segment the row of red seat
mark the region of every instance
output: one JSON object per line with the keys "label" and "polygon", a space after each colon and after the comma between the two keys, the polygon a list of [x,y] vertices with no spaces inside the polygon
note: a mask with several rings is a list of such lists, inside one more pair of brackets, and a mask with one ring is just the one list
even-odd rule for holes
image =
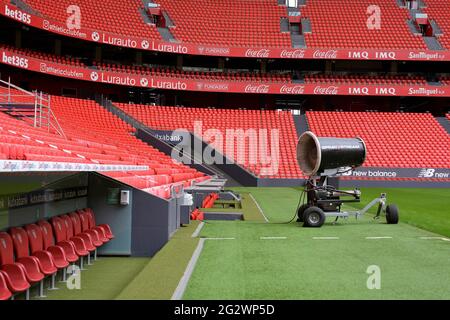
{"label": "row of red seat", "polygon": [[216,193],[212,193],[205,197],[202,203],[202,208],[211,208],[213,207],[215,202],[219,197],[220,196]]}
{"label": "row of red seat", "polygon": [[422,113],[351,112],[306,112],[309,128],[319,136],[348,137],[362,137],[367,145],[367,158],[364,165],[368,167],[433,168],[450,168],[450,137],[445,130],[431,114]]}
{"label": "row of red seat", "polygon": [[[422,37],[414,35],[410,30],[407,24],[409,17],[409,11],[399,7],[395,0],[378,0],[375,5],[372,0],[348,0],[344,2],[333,0],[322,0],[318,1],[307,1],[307,5],[301,8],[302,17],[310,19],[312,27],[312,33],[305,34],[306,43],[308,47],[330,48],[377,49],[411,49],[426,50],[427,47]],[[449,9],[447,1],[444,7]],[[367,15],[368,9],[373,15]]]}
{"label": "row of red seat", "polygon": [[[295,153],[296,148],[297,134],[292,114],[288,111],[258,110],[220,109],[174,107],[168,106],[154,106],[136,105],[116,103],[119,108],[153,129],[170,130],[185,129],[194,133],[195,124],[201,124],[203,131],[213,129],[222,134],[223,139],[205,141],[223,154],[257,176],[271,178],[299,178],[304,177],[297,165]],[[240,130],[246,132],[253,132],[255,137],[259,140],[255,143],[245,137],[245,133],[236,138],[226,133],[231,131]],[[272,158],[268,159],[263,158],[261,152],[266,151],[267,155],[274,155],[272,144],[274,149],[278,148],[279,159]],[[257,144],[258,152],[251,152],[250,148],[254,148]],[[266,146],[262,142],[268,143],[266,150],[261,149]],[[274,169],[271,173],[268,169],[270,166]],[[235,146],[231,151],[229,145]],[[279,135],[278,142],[275,136]],[[243,152],[239,152],[242,147]]]}
{"label": "row of red seat", "polygon": [[101,70],[113,72],[117,72],[131,74],[137,74],[149,76],[177,78],[197,80],[220,81],[263,82],[269,82],[273,83],[282,82],[292,82],[292,76],[290,72],[281,74],[275,73],[261,73],[241,72],[193,71],[185,71],[160,67],[131,66],[106,63],[100,63],[94,62],[94,65]]}
{"label": "row of red seat", "polygon": [[192,211],[190,216],[190,220],[200,220],[200,221],[204,220],[204,213],[197,208]]}
{"label": "row of red seat", "polygon": [[95,30],[109,32],[121,36],[131,36],[149,39],[161,40],[161,37],[155,25],[147,24],[142,17],[141,11],[144,7],[144,3],[140,0],[129,0],[125,1],[107,0],[78,0],[74,1],[70,0],[61,0],[57,1],[49,0],[26,0],[25,2],[31,6],[34,10],[39,11],[42,16],[47,17],[60,22],[65,25],[68,17],[67,12],[68,8],[74,5],[78,6],[80,10],[83,28],[90,28]]}
{"label": "row of red seat", "polygon": [[395,75],[374,76],[364,75],[335,75],[331,74],[327,75],[323,74],[314,74],[310,75],[306,74],[305,77],[305,83],[319,83],[342,84],[370,84],[393,85],[426,85],[427,83],[426,78],[419,76]]}
{"label": "row of red seat", "polygon": [[65,215],[52,217],[50,221],[42,220],[35,224],[29,224],[23,227],[13,227],[8,232],[0,232],[0,300],[5,300],[11,298],[13,294],[28,291],[31,286],[37,283],[41,283],[48,276],[52,276],[52,281],[60,269],[65,273],[67,266],[80,260],[82,269],[84,256],[90,260],[91,253],[96,253],[97,248],[110,241],[114,236],[108,224],[96,225],[94,214],[91,209],[84,209]]}

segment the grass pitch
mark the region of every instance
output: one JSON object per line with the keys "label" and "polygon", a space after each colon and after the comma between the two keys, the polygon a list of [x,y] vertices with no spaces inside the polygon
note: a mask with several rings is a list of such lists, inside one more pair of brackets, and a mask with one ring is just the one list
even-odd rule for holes
{"label": "grass pitch", "polygon": [[[387,191],[391,202],[397,203],[400,209],[401,221],[408,222],[390,226],[381,221],[373,221],[369,215],[357,222],[353,217],[333,225],[329,223],[319,229],[307,229],[294,222],[290,224],[253,222],[213,222],[206,224],[200,236],[211,238],[235,238],[231,240],[206,241],[204,248],[184,296],[185,299],[450,299],[450,242],[442,240],[443,236],[409,225],[414,224],[446,235],[448,223],[448,190],[429,190],[393,189]],[[298,190],[282,188],[239,189],[251,192],[271,222],[289,221],[293,217],[299,195]],[[369,274],[365,272],[372,265],[380,266],[381,274],[381,290],[367,289]],[[370,202],[372,195],[379,194],[379,190],[363,190],[363,203]]]}

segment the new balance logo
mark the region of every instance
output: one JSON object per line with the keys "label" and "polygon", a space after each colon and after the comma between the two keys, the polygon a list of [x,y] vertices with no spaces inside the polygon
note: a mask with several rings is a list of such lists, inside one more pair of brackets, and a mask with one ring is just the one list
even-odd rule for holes
{"label": "new balance logo", "polygon": [[422,169],[419,174],[419,178],[430,178],[434,177],[435,171],[435,169]]}

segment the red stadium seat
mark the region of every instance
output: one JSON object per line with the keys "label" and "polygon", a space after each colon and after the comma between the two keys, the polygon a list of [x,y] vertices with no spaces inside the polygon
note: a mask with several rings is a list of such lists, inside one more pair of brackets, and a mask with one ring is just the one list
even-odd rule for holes
{"label": "red stadium seat", "polygon": [[0,300],[7,300],[11,298],[12,296],[12,294],[7,285],[6,278],[6,276],[3,271],[0,271]]}
{"label": "red stadium seat", "polygon": [[[58,226],[58,232],[55,232],[55,235],[58,234],[58,237],[54,237],[53,229],[51,224],[44,220],[38,221],[38,226],[41,228],[44,242],[44,249],[52,253],[54,260],[55,265],[59,268],[65,268],[69,263],[73,263],[79,260],[79,258],[74,249],[73,244],[64,240],[66,237],[63,232]],[[55,245],[55,238],[57,242],[59,238],[60,240],[58,245]]]}
{"label": "red stadium seat", "polygon": [[[51,259],[56,268],[60,269],[64,269],[69,266],[69,262],[67,260],[63,250],[61,247],[54,246],[53,234],[48,234],[48,229],[44,233],[38,225],[34,224],[30,224],[25,226],[30,242],[31,252],[34,256],[48,255]],[[51,227],[48,223],[48,227],[50,227],[51,232]]]}
{"label": "red stadium seat", "polygon": [[19,263],[14,262],[14,254],[13,243],[10,235],[5,232],[0,232],[0,266],[9,289],[11,291],[14,293],[27,292],[27,300],[29,297],[29,292],[30,284],[27,279],[25,266]]}

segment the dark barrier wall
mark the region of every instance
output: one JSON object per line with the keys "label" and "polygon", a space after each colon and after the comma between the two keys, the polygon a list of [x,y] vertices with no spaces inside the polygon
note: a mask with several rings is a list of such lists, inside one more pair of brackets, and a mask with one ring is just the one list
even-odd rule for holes
{"label": "dark barrier wall", "polygon": [[[177,199],[173,199],[169,201],[156,197],[146,192],[131,187],[97,173],[91,173],[89,179],[89,193],[88,204],[94,210],[98,224],[105,223],[110,225],[116,238],[105,245],[99,250],[99,254],[108,255],[126,255],[147,257],[152,256],[164,246],[179,226],[179,215],[177,203]],[[110,196],[118,191],[130,190],[130,201],[129,205],[120,205]]]}
{"label": "dark barrier wall", "polygon": [[[97,224],[106,223],[110,225],[115,237],[115,239],[102,246],[97,253],[104,255],[131,255],[132,212],[133,194],[131,187],[125,185],[96,173],[91,173],[89,176],[88,206],[93,209]],[[112,205],[111,196],[111,192],[115,192],[118,190],[130,190],[130,205],[124,206],[117,203]]]}
{"label": "dark barrier wall", "polygon": [[[216,150],[215,151],[217,155],[224,160],[224,164],[214,164],[214,167],[218,168],[240,183],[244,186],[257,186],[257,178],[253,175],[238,165],[234,163],[229,159]],[[172,147],[161,141],[159,139],[148,132],[142,130],[138,130],[137,137],[147,143],[157,148],[161,151],[170,156],[172,152]],[[202,154],[208,145],[203,141],[192,134],[189,133],[191,140],[191,155],[195,152],[194,147],[197,143],[202,146]],[[200,171],[214,176],[214,171],[210,170],[206,167],[200,164],[192,163],[190,166]],[[161,131],[159,136],[164,136],[166,141],[171,139],[166,137],[171,133],[166,131]],[[152,130],[156,136],[159,131]]]}
{"label": "dark barrier wall", "polygon": [[158,198],[140,190],[134,189],[133,194],[132,237],[131,255],[136,256],[140,256],[145,257],[154,255],[165,245],[177,228],[177,212],[175,199],[168,201]]}

